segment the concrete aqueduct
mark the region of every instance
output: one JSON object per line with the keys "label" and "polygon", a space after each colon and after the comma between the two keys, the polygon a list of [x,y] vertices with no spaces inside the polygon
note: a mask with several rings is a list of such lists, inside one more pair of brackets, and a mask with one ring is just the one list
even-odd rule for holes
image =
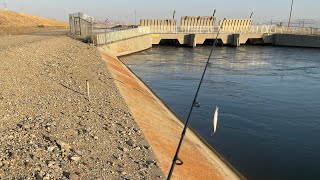
{"label": "concrete aqueduct", "polygon": [[[221,25],[220,33],[218,38],[220,43],[227,45],[238,46],[247,42],[249,38],[262,38],[264,33],[255,32],[249,33],[248,32],[252,26],[252,19],[236,19],[220,20],[218,24],[219,25],[215,25],[215,18],[211,16],[183,16],[180,22],[180,26],[175,25],[177,24],[176,20],[140,20],[140,27],[150,27],[152,40],[152,44],[158,44],[162,41],[171,40],[176,40],[182,45],[187,45],[195,47],[198,44],[203,44],[209,40],[213,40],[217,34]],[[245,32],[247,33],[240,33]]]}
{"label": "concrete aqueduct", "polygon": [[[261,44],[268,44],[282,46],[318,47],[320,47],[320,29],[316,28],[304,28],[262,25],[252,25],[252,19],[226,19],[220,20],[217,24],[215,17],[209,16],[183,16],[180,21],[180,26],[177,21],[172,19],[144,19],[140,20],[140,26],[137,28],[128,29],[111,32],[99,32],[86,35],[91,38],[94,44],[99,45],[103,45],[118,41],[136,37],[147,36],[148,40],[146,43],[151,43],[151,45],[161,44],[166,41],[173,41],[177,44],[195,47],[195,46],[208,43],[211,44],[218,34],[218,43],[222,45],[228,45],[237,47],[244,43]],[[88,25],[89,30],[84,32],[92,32],[93,27]]]}

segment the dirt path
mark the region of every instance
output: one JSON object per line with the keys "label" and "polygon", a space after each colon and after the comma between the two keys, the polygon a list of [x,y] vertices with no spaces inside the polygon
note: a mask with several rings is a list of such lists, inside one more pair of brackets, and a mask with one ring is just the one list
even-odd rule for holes
{"label": "dirt path", "polygon": [[[0,144],[0,179],[25,179],[29,178],[46,179],[54,178],[69,179],[163,179],[164,175],[159,168],[157,159],[134,120],[123,99],[120,95],[104,63],[101,59],[96,47],[90,46],[63,36],[47,36],[35,35],[33,36],[16,36],[0,38]],[[90,101],[87,100],[86,91],[86,79],[90,85]]]}

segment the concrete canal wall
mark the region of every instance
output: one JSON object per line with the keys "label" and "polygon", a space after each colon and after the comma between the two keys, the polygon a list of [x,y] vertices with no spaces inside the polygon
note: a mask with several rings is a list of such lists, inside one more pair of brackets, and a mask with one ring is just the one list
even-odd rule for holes
{"label": "concrete canal wall", "polygon": [[302,35],[284,34],[275,34],[274,37],[274,45],[279,46],[283,46],[302,47],[315,47],[319,48],[320,46],[320,36],[306,35]]}
{"label": "concrete canal wall", "polygon": [[105,51],[106,51],[113,55],[111,56],[117,57],[126,55],[141,51],[148,49],[152,47],[152,40],[150,36],[151,35],[146,35],[142,36],[136,37],[121,41],[117,41],[113,43],[106,45],[100,47]]}
{"label": "concrete canal wall", "polygon": [[[168,172],[183,128],[183,124],[157,96],[128,68],[116,57],[140,51],[151,47],[151,43],[150,36],[144,36],[130,39],[99,47],[100,52],[102,57],[106,62],[108,68],[112,74],[116,84],[125,100],[134,118],[140,127],[143,133],[149,142],[160,163],[159,165],[166,175]],[[217,179],[215,180],[226,179],[230,180],[237,179],[245,179],[243,177],[208,146],[194,133],[190,130],[188,130],[183,144],[180,153],[179,157],[183,160],[184,164],[175,168],[173,175],[173,179]]]}

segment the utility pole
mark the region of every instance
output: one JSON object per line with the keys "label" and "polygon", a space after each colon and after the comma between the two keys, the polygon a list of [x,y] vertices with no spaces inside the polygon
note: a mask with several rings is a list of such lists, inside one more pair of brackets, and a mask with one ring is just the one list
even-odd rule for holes
{"label": "utility pole", "polygon": [[292,0],[291,6],[289,19],[288,23],[288,27],[290,27],[291,20],[293,7],[294,1],[295,0]]}
{"label": "utility pole", "polygon": [[3,4],[4,8],[4,12],[5,11],[9,10],[7,9],[7,5],[6,0],[4,0]]}
{"label": "utility pole", "polygon": [[254,12],[253,10],[250,16],[250,19],[252,19],[252,17],[254,13]]}
{"label": "utility pole", "polygon": [[174,9],[173,16],[173,21],[175,19],[175,15],[176,11]]}
{"label": "utility pole", "polygon": [[137,25],[136,20],[137,22],[137,13],[135,9],[134,11],[135,21],[135,25]]}
{"label": "utility pole", "polygon": [[105,23],[105,33],[107,33],[108,26],[109,22],[109,20],[110,19],[106,18]]}

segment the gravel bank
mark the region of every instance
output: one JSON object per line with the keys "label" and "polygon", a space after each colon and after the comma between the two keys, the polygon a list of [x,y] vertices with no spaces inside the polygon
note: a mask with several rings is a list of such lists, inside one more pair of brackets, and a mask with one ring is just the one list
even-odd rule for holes
{"label": "gravel bank", "polygon": [[[158,162],[149,145],[141,133],[128,108],[118,91],[104,63],[101,59],[96,47],[84,44],[66,37],[36,36],[13,36],[0,39],[0,130],[0,179],[52,179],[163,179],[164,176],[159,167]],[[90,102],[86,96],[86,79],[90,84]]]}

